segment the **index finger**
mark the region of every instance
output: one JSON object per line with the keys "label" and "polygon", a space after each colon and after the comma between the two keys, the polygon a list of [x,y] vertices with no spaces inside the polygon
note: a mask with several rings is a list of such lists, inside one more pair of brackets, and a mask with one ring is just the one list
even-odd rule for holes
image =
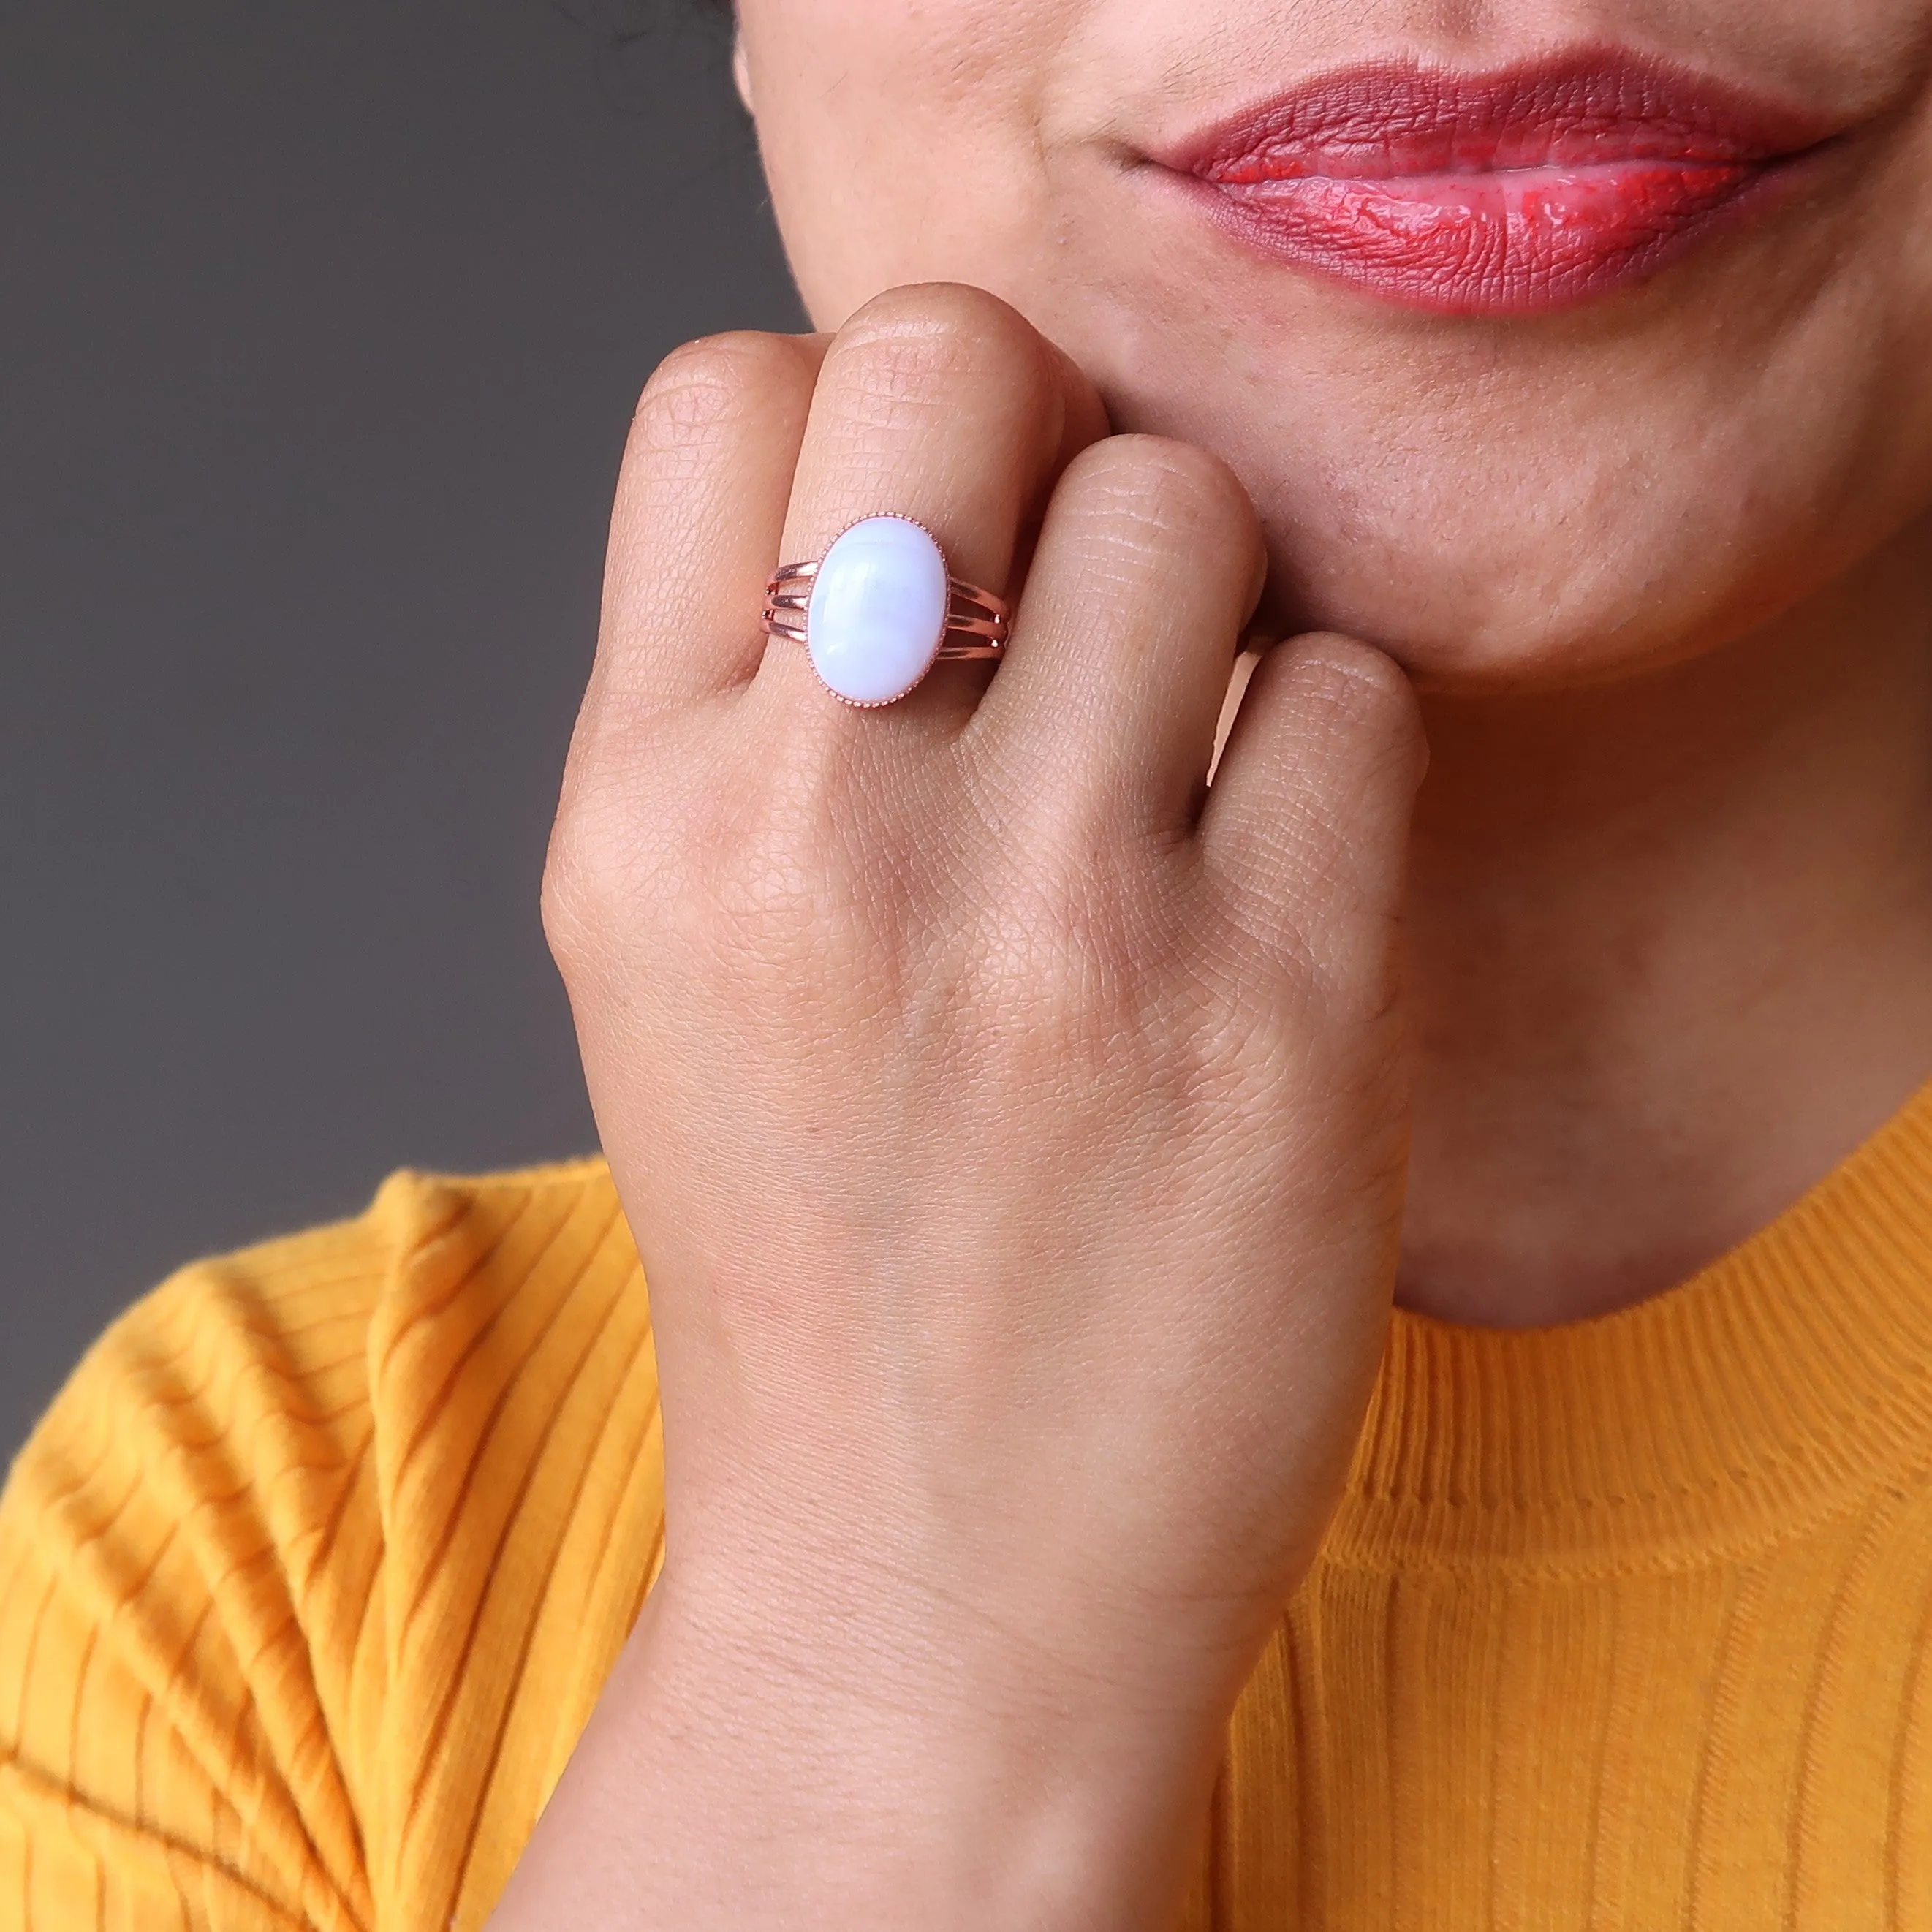
{"label": "index finger", "polygon": [[627,442],[613,508],[597,656],[584,705],[586,717],[613,727],[744,684],[756,670],[764,648],[760,617],[816,378],[829,338],[740,332],[687,343],[664,360],[643,392]]}

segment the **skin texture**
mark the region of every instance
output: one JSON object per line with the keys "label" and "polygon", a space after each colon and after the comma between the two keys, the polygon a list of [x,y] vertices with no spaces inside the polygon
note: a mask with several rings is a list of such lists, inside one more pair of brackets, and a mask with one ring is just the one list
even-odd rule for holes
{"label": "skin texture", "polygon": [[[816,338],[726,338],[674,356],[640,405],[614,512],[604,626],[559,815],[545,902],[607,1149],[650,1280],[667,1428],[668,1566],[495,1927],[1157,1927],[1174,1901],[1230,1704],[1318,1540],[1366,1398],[1390,1296],[1447,1318],[1514,1324],[1576,1319],[1664,1289],[1785,1206],[1932,1070],[1932,121],[1926,0],[1657,0],[1423,8],[1400,0],[745,0],[740,68]],[[1418,314],[1255,256],[1193,212],[1148,158],[1324,67],[1387,58],[1484,69],[1607,39],[1795,98],[1844,130],[1798,195],[1638,286],[1586,305],[1504,320]],[[842,708],[756,626],[766,573],[884,508],[935,529],[958,574],[1018,597],[1013,647],[998,670],[947,666],[888,711]],[[1210,789],[1214,725],[1240,642],[1293,634],[1262,658]]]}

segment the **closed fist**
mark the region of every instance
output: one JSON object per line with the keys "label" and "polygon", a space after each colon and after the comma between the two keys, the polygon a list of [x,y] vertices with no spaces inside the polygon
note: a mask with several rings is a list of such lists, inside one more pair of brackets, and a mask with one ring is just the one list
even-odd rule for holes
{"label": "closed fist", "polygon": [[[1240,484],[1216,459],[1184,445],[1108,434],[1100,398],[1066,358],[992,296],[944,286],[882,296],[829,340],[738,335],[688,346],[657,372],[638,410],[615,509],[602,646],[573,749],[546,883],[548,928],[572,998],[594,1105],[651,1290],[665,1416],[668,1552],[659,1613],[704,1630],[710,1654],[783,1663],[826,1702],[921,1714],[871,1747],[890,1774],[918,1778],[920,1739],[966,1723],[1067,1724],[1088,1742],[1150,1738],[1167,1762],[1208,1764],[1229,1706],[1320,1536],[1367,1398],[1393,1280],[1406,1144],[1395,940],[1406,819],[1422,752],[1407,681],[1377,652],[1336,638],[1297,640],[1262,656],[1210,788],[1216,725],[1264,574],[1262,544]],[[942,664],[898,704],[859,710],[824,688],[799,644],[760,633],[764,583],[778,560],[815,556],[856,519],[889,512],[936,533],[955,575],[1006,596],[1014,614],[1001,664]]]}

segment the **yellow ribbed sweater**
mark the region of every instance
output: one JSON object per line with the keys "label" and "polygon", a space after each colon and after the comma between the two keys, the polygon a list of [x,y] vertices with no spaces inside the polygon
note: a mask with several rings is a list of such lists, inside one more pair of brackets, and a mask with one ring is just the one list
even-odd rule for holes
{"label": "yellow ribbed sweater", "polygon": [[[1476,1932],[1932,1927],[1932,1088],[1773,1226],[1675,1292],[1609,1318],[1542,1333],[1474,1331],[1398,1315],[1343,1505],[1235,1714],[1186,1923],[1193,1932]],[[15,1466],[0,1510],[0,1928],[58,1932],[317,1928],[424,1932],[482,1925],[578,1735],[653,1574],[661,1547],[660,1433],[644,1286],[607,1172],[587,1162],[476,1181],[396,1177],[361,1220],[187,1269],[118,1324],[92,1353]]]}

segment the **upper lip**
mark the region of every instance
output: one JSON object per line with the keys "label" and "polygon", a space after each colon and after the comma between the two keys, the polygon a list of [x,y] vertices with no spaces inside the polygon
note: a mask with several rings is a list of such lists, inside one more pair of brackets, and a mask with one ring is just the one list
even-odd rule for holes
{"label": "upper lip", "polygon": [[1589,47],[1479,73],[1386,59],[1321,73],[1267,101],[1246,107],[1158,157],[1166,166],[1224,188],[1318,176],[1367,179],[1651,160],[1734,166],[1766,162],[1813,147],[1840,130],[1826,116],[1792,101],[1627,49]]}

